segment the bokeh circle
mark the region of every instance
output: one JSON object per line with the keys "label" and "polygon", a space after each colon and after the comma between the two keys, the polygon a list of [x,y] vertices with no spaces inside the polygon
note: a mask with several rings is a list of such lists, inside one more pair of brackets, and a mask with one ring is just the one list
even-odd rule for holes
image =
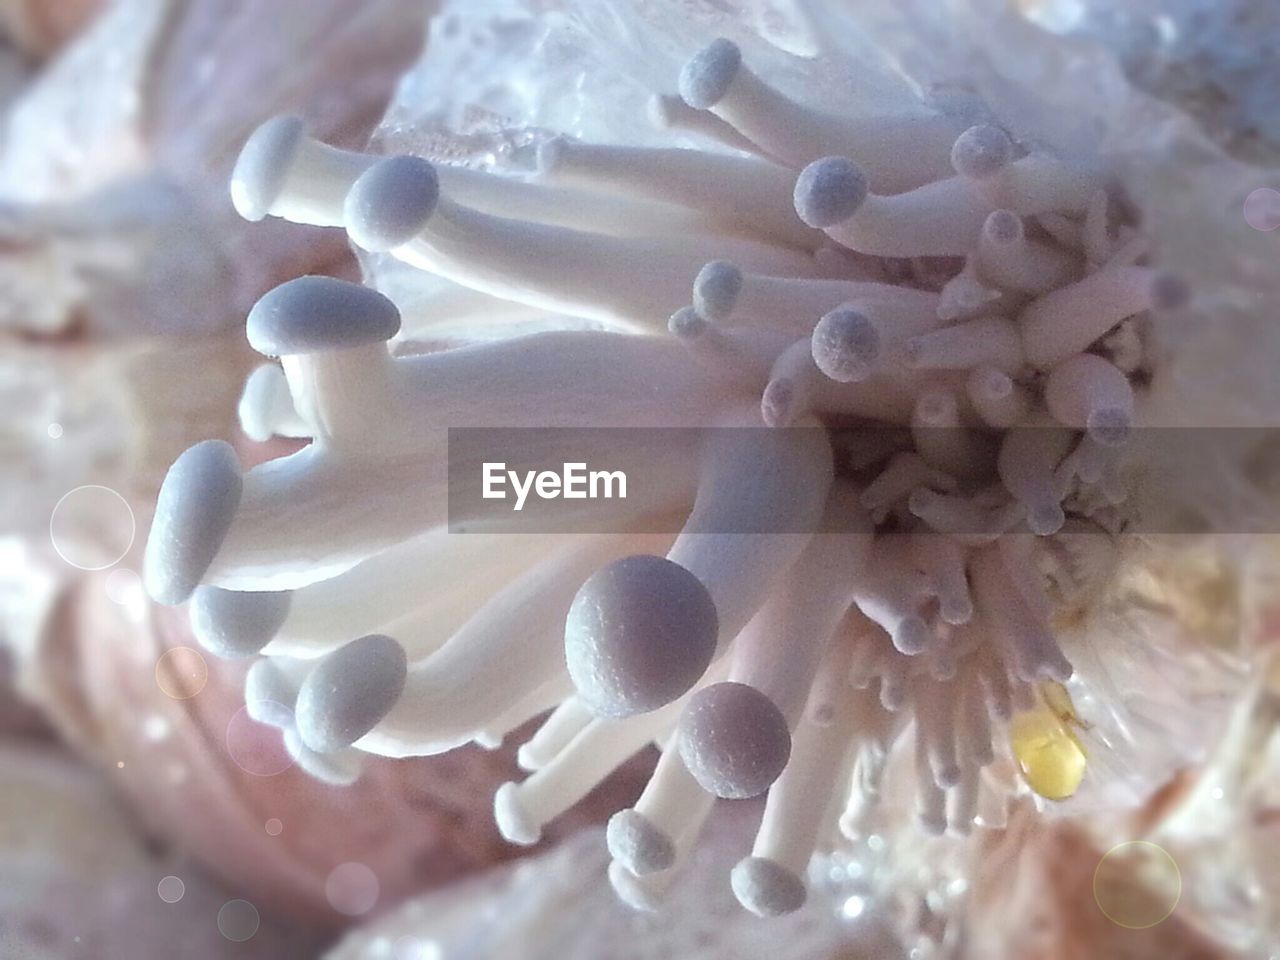
{"label": "bokeh circle", "polygon": [[252,717],[245,706],[239,708],[228,723],[225,740],[228,754],[240,769],[253,776],[268,777],[279,775],[292,767],[294,762],[285,745],[283,730],[293,725],[293,712],[288,706],[272,701],[263,701],[255,704],[260,716],[270,716],[272,724],[262,723]]}
{"label": "bokeh circle", "polygon": [[132,547],[136,533],[136,523],[133,511],[124,497],[111,488],[99,485],[84,485],[69,491],[55,505],[49,521],[50,539],[55,550],[66,563],[80,570],[91,571],[105,570],[122,560]]}
{"label": "bokeh circle", "polygon": [[164,694],[175,700],[185,700],[196,696],[203,690],[207,682],[209,673],[207,663],[200,651],[192,647],[178,646],[165,651],[158,659],[155,670],[156,683]]}
{"label": "bokeh circle", "polygon": [[177,876],[170,875],[161,879],[157,886],[157,893],[161,900],[169,905],[181,901],[185,893],[185,882]]}
{"label": "bokeh circle", "polygon": [[1177,907],[1182,891],[1182,878],[1176,862],[1165,849],[1149,841],[1135,840],[1119,844],[1104,856],[1095,871],[1093,882],[1094,897],[1102,913],[1120,927],[1138,930],[1151,928],[1166,920]]}
{"label": "bokeh circle", "polygon": [[217,928],[225,939],[235,942],[244,942],[250,940],[258,931],[260,924],[260,916],[254,905],[240,898],[226,902],[220,909],[217,916]]}
{"label": "bokeh circle", "polygon": [[1244,216],[1247,223],[1256,230],[1263,232],[1270,232],[1280,228],[1280,191],[1269,188],[1258,188],[1250,193],[1244,204]]}
{"label": "bokeh circle", "polygon": [[328,875],[325,885],[326,896],[331,906],[338,912],[348,916],[362,916],[376,905],[380,892],[380,885],[376,875],[367,865],[356,862],[348,862],[335,867]]}

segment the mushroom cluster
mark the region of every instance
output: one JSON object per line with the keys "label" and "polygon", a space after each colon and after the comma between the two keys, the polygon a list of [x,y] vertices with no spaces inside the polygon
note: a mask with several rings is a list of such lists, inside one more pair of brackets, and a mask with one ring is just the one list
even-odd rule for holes
{"label": "mushroom cluster", "polygon": [[[362,752],[402,758],[440,753],[472,741],[491,745],[551,709],[519,756],[530,776],[497,791],[495,813],[507,839],[526,845],[631,755],[655,743],[662,753],[643,796],[609,822],[610,881],[629,904],[654,907],[693,846],[716,798],[768,797],[754,848],[730,876],[738,901],[760,916],[788,913],[804,903],[809,858],[858,834],[896,743],[913,740],[920,825],[929,832],[971,830],[984,792],[1006,787],[983,774],[999,757],[1016,763],[1043,796],[1069,796],[1085,771],[1065,682],[1074,670],[1054,624],[1111,575],[1126,519],[1122,453],[1138,421],[1148,369],[1147,325],[1188,302],[1188,284],[1151,263],[1151,244],[1106,173],[1024,145],[993,120],[976,125],[928,107],[881,116],[822,114],[777,90],[722,38],[686,62],[675,95],[655,96],[655,121],[705,138],[706,149],[648,148],[546,138],[533,176],[511,176],[410,156],[381,157],[336,149],[309,137],[298,119],[273,119],[246,143],[230,187],[241,215],[345,229],[353,243],[454,283],[451,297],[403,309],[372,288],[323,277],[300,277],[265,295],[247,318],[249,344],[271,359],[249,379],[239,412],[248,435],[308,437],[303,450],[243,473],[228,445],[208,440],[180,456],[162,488],[145,562],[148,591],[162,604],[188,601],[200,642],[221,657],[256,657],[245,692],[253,716],[280,727],[298,764],[333,784],[356,778]],[[481,440],[448,439],[454,427],[582,428],[574,458],[625,466],[635,496],[586,512],[579,532],[549,533],[496,523],[450,485],[450,463],[485,459]],[[517,333],[441,349],[433,331],[462,317],[475,327],[514,323]],[[549,456],[552,433],[527,430],[515,458]]]}

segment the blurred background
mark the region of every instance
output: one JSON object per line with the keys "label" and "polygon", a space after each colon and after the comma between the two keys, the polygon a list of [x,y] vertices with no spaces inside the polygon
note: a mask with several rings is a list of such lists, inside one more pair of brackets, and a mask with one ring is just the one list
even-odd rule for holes
{"label": "blurred background", "polygon": [[[796,916],[766,924],[734,906],[722,877],[759,810],[730,804],[667,915],[630,915],[607,890],[598,825],[637,793],[651,757],[621,772],[532,851],[513,849],[498,838],[487,797],[517,772],[511,751],[469,748],[438,758],[400,762],[374,758],[353,787],[324,787],[293,767],[275,732],[243,711],[243,667],[202,655],[181,611],[152,607],[137,575],[156,491],[172,459],[200,438],[229,438],[247,465],[290,449],[246,440],[235,424],[236,401],[254,359],[243,339],[243,316],[266,289],[304,272],[358,278],[362,271],[341,232],[236,218],[226,188],[237,150],[260,122],[297,112],[322,141],[350,147],[413,137],[413,72],[440,23],[428,0],[0,0],[0,957],[18,960],[219,960],[223,959],[572,957],[923,958],[900,938],[902,908],[870,875],[901,875],[874,856],[830,866],[830,888]],[[912,876],[912,930],[942,929],[963,875],[970,933],[946,955],[1064,958],[1270,957],[1264,923],[1276,920],[1275,881],[1249,871],[1280,848],[1280,785],[1275,782],[1280,673],[1264,653],[1211,763],[1185,768],[1122,818],[1041,820],[1031,805],[1015,808],[1005,828],[943,855],[948,868]],[[1273,3],[1137,4],[1058,23],[1110,42],[1133,84],[1182,105],[1220,147],[1268,182],[1280,141],[1280,22]],[[1249,597],[1210,569],[1193,587],[1230,594],[1196,629],[1249,635],[1265,651],[1274,633],[1269,581]],[[1198,863],[1221,861],[1193,903],[1146,930],[1129,930],[1123,917],[1176,904]],[[1181,37],[1219,36],[1218,47],[1188,41],[1154,57],[1150,34],[1176,13]],[[1117,844],[1163,831],[1165,846],[1121,851],[1111,860],[1102,910],[1095,874]],[[1025,12],[1049,24],[1072,4],[1024,3]],[[525,18],[557,7],[551,2],[512,4]],[[1280,220],[1254,203],[1260,231]],[[759,19],[769,3],[736,5]],[[918,864],[940,854],[913,849]]]}

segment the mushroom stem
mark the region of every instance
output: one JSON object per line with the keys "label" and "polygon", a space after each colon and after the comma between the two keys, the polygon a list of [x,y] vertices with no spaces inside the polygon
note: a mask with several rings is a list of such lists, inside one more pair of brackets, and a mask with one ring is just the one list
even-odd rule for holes
{"label": "mushroom stem", "polygon": [[699,150],[590,144],[559,137],[542,144],[537,155],[542,179],[668,203],[676,203],[703,213],[714,223],[731,230],[759,234],[773,242],[813,250],[823,241],[822,233],[807,226],[797,217],[791,197],[795,174],[789,169],[758,158],[709,153]]}
{"label": "mushroom stem", "polygon": [[950,119],[924,111],[853,118],[822,113],[796,102],[763,80],[744,64],[738,46],[725,39],[715,40],[684,65],[680,78],[680,94],[691,107],[709,110],[771,155],[796,168],[826,154],[848,154],[865,167],[877,189],[889,194],[911,189],[949,173],[948,155],[959,127]]}
{"label": "mushroom stem", "polygon": [[347,226],[355,243],[374,252],[388,250],[405,263],[499,298],[606,323],[621,323],[652,331],[684,304],[689,289],[702,264],[726,254],[766,271],[813,277],[820,269],[808,254],[749,240],[676,233],[653,237],[620,237],[489,215],[441,194],[431,165],[408,158],[392,158],[370,168],[353,187],[346,201]]}

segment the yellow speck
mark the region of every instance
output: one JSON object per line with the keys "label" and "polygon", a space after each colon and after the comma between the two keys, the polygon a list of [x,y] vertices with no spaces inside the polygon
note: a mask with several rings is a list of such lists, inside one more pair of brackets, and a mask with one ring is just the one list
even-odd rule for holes
{"label": "yellow speck", "polygon": [[1011,745],[1025,781],[1038,795],[1050,800],[1064,800],[1075,794],[1083,779],[1087,764],[1087,756],[1084,746],[1069,725],[1052,707],[1046,705],[1017,715],[1013,718],[1010,728]]}

